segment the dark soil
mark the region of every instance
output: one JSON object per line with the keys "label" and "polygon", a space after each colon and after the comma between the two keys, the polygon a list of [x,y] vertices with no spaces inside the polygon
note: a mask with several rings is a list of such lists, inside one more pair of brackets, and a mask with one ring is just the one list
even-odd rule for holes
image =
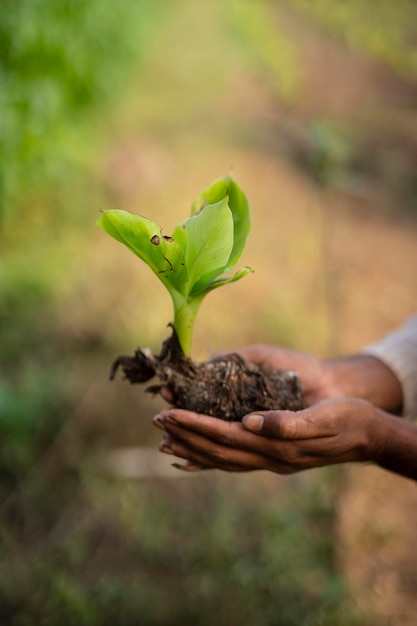
{"label": "dark soil", "polygon": [[196,363],[184,355],[175,332],[164,342],[160,354],[155,356],[138,349],[133,356],[121,356],[116,359],[111,368],[110,378],[113,379],[118,368],[121,367],[127,379],[132,383],[144,383],[156,376],[160,382],[145,388],[149,393],[158,393],[163,386],[169,389],[175,399],[176,407],[220,418],[229,421],[240,421],[243,416],[251,412],[278,409],[299,410],[304,408],[302,388],[298,375],[294,372],[258,367],[245,361],[240,355],[233,353],[206,362]]}

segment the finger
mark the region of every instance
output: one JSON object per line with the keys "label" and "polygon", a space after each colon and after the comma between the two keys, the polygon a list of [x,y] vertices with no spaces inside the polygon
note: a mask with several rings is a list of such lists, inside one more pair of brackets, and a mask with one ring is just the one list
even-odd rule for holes
{"label": "finger", "polygon": [[[190,433],[194,433],[202,437],[201,444],[205,443],[209,444],[210,442],[216,446],[238,449],[243,451],[256,452],[262,456],[274,454],[272,442],[266,438],[253,437],[253,434],[245,430],[240,422],[230,422],[217,418],[176,409],[167,411],[164,421],[164,428],[173,434],[178,433],[172,428],[179,426]],[[181,435],[183,439],[188,435],[185,433]],[[214,446],[210,446],[211,451]]]}
{"label": "finger", "polygon": [[168,387],[164,386],[162,386],[160,390],[160,394],[163,399],[170,404],[175,404],[175,396],[173,392]]}
{"label": "finger", "polygon": [[[200,456],[196,453],[177,441],[174,440],[170,433],[166,431],[167,426],[172,432],[173,428],[172,423],[165,424],[165,419],[170,412],[170,409],[165,409],[153,418],[153,424],[164,431],[164,436],[159,447],[159,450],[167,454],[174,454],[185,459],[194,459],[194,461],[199,463],[206,469],[219,467],[213,463],[214,462],[203,456]],[[249,468],[242,468],[229,465],[222,468],[228,471],[247,471]]]}
{"label": "finger", "polygon": [[245,360],[260,367],[270,367],[274,369],[282,368],[288,370],[296,369],[295,365],[299,363],[295,352],[282,348],[272,347],[267,345],[255,344],[234,350],[238,354]]}
{"label": "finger", "polygon": [[182,471],[184,472],[193,473],[198,472],[209,469],[211,468],[205,468],[199,465],[194,464],[190,462],[184,463],[186,464],[174,463],[173,462],[172,467]]}
{"label": "finger", "polygon": [[275,439],[292,440],[300,440],[315,439],[333,436],[333,417],[331,412],[324,406],[316,405],[313,407],[296,412],[290,411],[272,411],[249,414],[242,419],[242,424],[245,429],[263,436]]}
{"label": "finger", "polygon": [[215,466],[203,457],[199,457],[180,442],[174,439],[169,433],[165,433],[163,438],[159,446],[159,450],[163,453],[180,457],[186,460],[188,464],[198,466],[204,469],[213,469]]}
{"label": "finger", "polygon": [[163,409],[163,410],[153,417],[153,425],[161,430],[165,430],[165,426],[164,425],[166,416],[169,414],[169,409]]}
{"label": "finger", "polygon": [[172,424],[166,426],[175,433],[175,437],[168,433],[166,435],[170,441],[169,445],[171,453],[207,467],[214,467],[228,471],[249,471],[262,469],[271,471],[281,474],[289,474],[306,469],[328,464],[328,455],[315,454],[316,450],[313,444],[312,455],[302,448],[311,443],[318,445],[321,440],[315,440],[288,442],[274,441],[274,455],[260,454],[231,449],[217,445],[213,442]]}
{"label": "finger", "polygon": [[227,463],[217,464],[207,457],[190,448],[179,440],[173,439],[170,448],[172,454],[185,460],[192,465],[200,467],[202,469],[219,469],[230,472],[237,472],[248,471],[253,468],[242,467]]}
{"label": "finger", "polygon": [[244,347],[235,349],[217,351],[210,356],[210,360],[222,359],[231,355],[232,354],[237,354],[247,361],[260,366],[264,364],[265,358],[264,352],[261,346],[248,346]]}
{"label": "finger", "polygon": [[[258,463],[261,456],[262,458],[269,456],[276,459],[276,454],[275,441],[266,437],[257,437],[243,427],[240,422],[229,422],[219,419],[178,409],[165,410],[164,417],[164,429],[174,434],[178,432],[172,429],[177,425],[190,433],[198,434],[205,440],[201,442],[202,445],[211,443],[223,447],[231,448],[258,454]],[[186,435],[186,433],[182,435],[183,440]],[[210,452],[214,448],[210,446]]]}
{"label": "finger", "polygon": [[[254,451],[231,447],[210,439],[197,433],[182,427],[168,418],[166,419],[166,428],[168,432],[172,437],[172,442],[170,447],[173,452],[184,458],[200,462],[207,462],[221,469],[228,469],[233,468],[233,470],[248,471],[255,469],[269,469],[273,471],[279,471],[280,462],[267,455]],[[287,464],[283,463],[284,469],[287,470]]]}
{"label": "finger", "polygon": [[[191,449],[185,445],[179,440],[174,439],[170,434],[166,433],[160,445],[160,450],[165,453],[174,455],[187,460],[189,464],[200,467],[202,469],[219,469],[216,465],[206,457]],[[220,468],[229,471],[245,471],[237,466],[229,465]]]}
{"label": "finger", "polygon": [[196,433],[214,441],[219,441],[226,445],[235,446],[240,446],[244,445],[244,441],[248,441],[253,438],[242,427],[241,422],[233,422],[227,421],[217,418],[180,409],[172,409],[164,411],[162,416],[165,426],[172,425],[177,425],[185,429]]}

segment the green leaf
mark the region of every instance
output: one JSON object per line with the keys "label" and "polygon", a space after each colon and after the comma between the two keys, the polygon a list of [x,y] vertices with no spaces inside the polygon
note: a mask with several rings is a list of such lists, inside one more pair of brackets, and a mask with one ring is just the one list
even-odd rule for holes
{"label": "green leaf", "polygon": [[223,273],[230,256],[233,246],[233,221],[232,214],[228,206],[228,200],[226,196],[222,201],[207,206],[199,213],[189,218],[183,222],[187,238],[185,256],[185,260],[189,275],[189,294],[197,282],[205,284]]}
{"label": "green leaf", "polygon": [[207,293],[223,285],[237,281],[253,270],[244,268],[231,277],[220,277],[235,265],[243,250],[250,227],[248,203],[243,193],[230,177],[216,181],[195,200],[192,207],[192,215],[175,227],[172,237],[164,236],[160,227],[154,222],[146,218],[124,211],[106,210],[97,222],[106,232],[123,244],[148,265],[167,288],[172,298],[174,309],[174,325],[181,345],[186,355],[190,354],[191,338],[196,315],[203,299]]}
{"label": "green leaf", "polygon": [[178,243],[185,258],[187,240],[187,234],[184,226],[183,223],[179,223],[175,228],[172,234],[173,239]]}
{"label": "green leaf", "polygon": [[123,210],[109,210],[103,212],[97,222],[109,235],[125,245],[144,262],[148,264],[153,271],[169,290],[173,288],[183,293],[188,280],[187,271],[181,242],[176,241],[173,237],[164,236],[160,227],[154,222],[141,216]]}
{"label": "green leaf", "polygon": [[207,205],[219,202],[228,196],[228,204],[233,216],[233,246],[230,256],[222,273],[227,272],[235,266],[241,255],[245,246],[246,240],[250,230],[250,218],[248,202],[244,193],[230,176],[225,178],[216,180],[196,198],[192,204],[191,213],[193,215],[197,214]]}
{"label": "green leaf", "polygon": [[198,291],[198,283],[196,286],[195,290],[193,290],[191,295],[194,297],[204,295],[217,288],[227,284],[236,282],[248,274],[254,271],[248,267],[244,267],[236,273],[231,277],[220,278],[204,286],[201,286]]}

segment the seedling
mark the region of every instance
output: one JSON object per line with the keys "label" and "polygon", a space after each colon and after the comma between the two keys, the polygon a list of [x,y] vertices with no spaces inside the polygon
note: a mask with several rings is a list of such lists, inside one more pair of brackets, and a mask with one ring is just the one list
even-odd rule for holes
{"label": "seedling", "polygon": [[160,227],[154,222],[144,217],[120,210],[110,210],[103,212],[98,221],[98,225],[114,238],[124,244],[151,268],[155,274],[168,290],[172,299],[174,311],[173,326],[184,354],[190,357],[192,336],[196,317],[202,301],[207,294],[217,288],[239,280],[249,273],[252,269],[245,267],[230,277],[222,276],[234,268],[242,253],[250,230],[250,219],[247,199],[232,177],[215,181],[192,202],[191,215],[176,226],[171,236],[165,235]]}
{"label": "seedling", "polygon": [[249,267],[244,267],[231,276],[224,276],[233,269],[241,256],[250,230],[250,220],[248,202],[243,192],[230,176],[216,181],[200,194],[192,203],[191,216],[179,223],[171,235],[166,235],[156,223],[144,217],[124,211],[109,210],[102,213],[98,223],[107,233],[125,245],[149,266],[171,295],[174,312],[172,336],[163,343],[160,354],[155,356],[138,349],[133,356],[118,356],[111,369],[112,379],[120,365],[131,384],[145,382],[156,376],[160,382],[146,389],[155,393],[165,387],[169,389],[177,407],[230,420],[238,420],[251,411],[278,408],[295,410],[303,406],[302,392],[298,376],[294,373],[260,368],[246,362],[237,354],[230,354],[211,361],[196,363],[190,358],[192,334],[197,313],[205,296],[214,289],[239,280],[252,271]]}

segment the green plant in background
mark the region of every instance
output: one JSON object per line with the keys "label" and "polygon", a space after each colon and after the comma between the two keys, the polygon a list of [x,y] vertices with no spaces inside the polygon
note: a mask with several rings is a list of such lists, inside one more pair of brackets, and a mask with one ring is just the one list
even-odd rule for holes
{"label": "green plant in background", "polygon": [[147,0],[120,0],[116,5],[110,0],[18,0],[2,0],[0,6],[0,218],[13,216],[15,206],[34,191],[68,180],[72,171],[86,165],[94,142],[90,142],[97,115],[125,93],[133,69],[141,59],[149,39],[154,32],[153,25],[156,16],[163,13],[166,3]]}
{"label": "green plant in background", "polygon": [[140,74],[143,58],[166,13],[167,3],[148,0],[121,0],[116,4],[109,0],[1,0],[0,10],[0,343],[2,347],[0,363],[0,474],[5,491],[25,473],[47,442],[51,440],[73,406],[82,389],[81,379],[68,377],[68,371],[76,371],[83,366],[88,348],[81,335],[70,338],[59,320],[57,303],[63,291],[76,283],[79,263],[86,249],[88,236],[80,226],[89,210],[95,215],[102,193],[102,182],[97,174],[97,163],[103,147],[103,119],[111,126],[131,88],[130,76]]}
{"label": "green plant in background", "polygon": [[97,222],[107,233],[125,245],[135,254],[148,265],[169,291],[173,302],[174,312],[174,320],[173,324],[185,356],[190,356],[192,334],[196,316],[202,301],[209,292],[223,285],[238,281],[252,270],[246,266],[231,277],[221,277],[227,272],[234,268],[242,253],[250,230],[249,206],[242,189],[229,177],[215,181],[192,202],[191,216],[178,224],[170,237],[162,234],[162,230],[156,223],[144,217],[124,211],[114,210],[104,211]]}

